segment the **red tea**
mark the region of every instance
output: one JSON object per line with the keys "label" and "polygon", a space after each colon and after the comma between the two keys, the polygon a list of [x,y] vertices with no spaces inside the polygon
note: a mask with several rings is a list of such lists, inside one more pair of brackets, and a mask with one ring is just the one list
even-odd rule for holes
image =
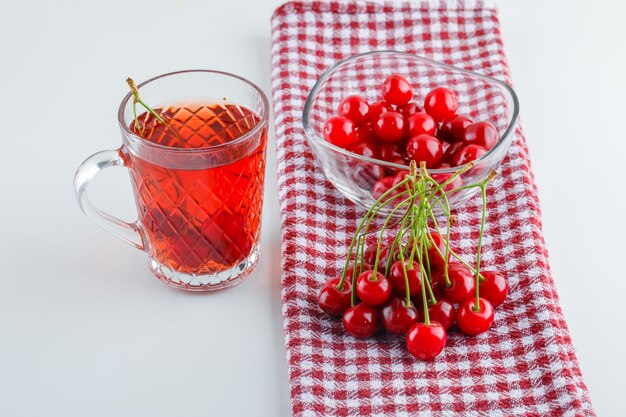
{"label": "red tea", "polygon": [[[266,131],[261,132],[252,147],[239,145],[237,139],[249,132],[259,123],[259,117],[249,109],[234,104],[215,104],[197,103],[155,109],[166,124],[147,112],[138,116],[138,124],[132,121],[131,130],[153,144],[169,147],[167,156],[155,161],[128,153],[140,220],[147,232],[151,255],[157,262],[176,271],[189,274],[213,274],[229,269],[243,261],[250,255],[258,240],[260,229],[265,160]],[[190,155],[188,149],[208,151]]]}

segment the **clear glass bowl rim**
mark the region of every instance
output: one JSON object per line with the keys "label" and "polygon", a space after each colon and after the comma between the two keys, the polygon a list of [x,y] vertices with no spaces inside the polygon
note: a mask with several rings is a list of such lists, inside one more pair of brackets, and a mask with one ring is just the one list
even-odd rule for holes
{"label": "clear glass bowl rim", "polygon": [[131,140],[142,144],[149,147],[175,153],[191,153],[210,152],[228,148],[244,142],[249,139],[256,137],[259,132],[268,124],[269,114],[269,102],[265,94],[260,87],[248,80],[240,76],[230,73],[218,70],[198,69],[190,69],[161,74],[151,78],[137,85],[138,90],[150,83],[166,77],[190,73],[204,73],[215,74],[233,78],[246,84],[258,93],[263,102],[262,111],[259,115],[259,121],[250,131],[230,142],[208,147],[194,148],[181,148],[168,146],[154,143],[132,132],[126,123],[124,114],[126,105],[132,96],[131,91],[123,98],[118,110],[118,122],[125,135]]}
{"label": "clear glass bowl rim", "polygon": [[[408,170],[407,166],[359,155],[331,143],[318,136],[312,128],[309,120],[313,101],[327,80],[339,69],[350,62],[363,58],[379,55],[389,55],[400,56],[414,60],[420,61],[427,65],[433,66],[464,74],[471,77],[482,79],[500,86],[510,95],[513,107],[507,128],[495,146],[484,155],[476,160],[476,165],[487,159],[499,149],[510,135],[514,134],[519,114],[519,103],[517,95],[511,86],[501,80],[423,57],[410,53],[391,50],[378,50],[354,55],[339,61],[323,73],[314,85],[307,98],[304,107],[302,117],[305,134],[308,140],[327,149],[364,162],[373,163],[397,170]],[[428,169],[428,171],[436,174],[441,173],[455,173],[460,167],[452,167],[443,169]]]}

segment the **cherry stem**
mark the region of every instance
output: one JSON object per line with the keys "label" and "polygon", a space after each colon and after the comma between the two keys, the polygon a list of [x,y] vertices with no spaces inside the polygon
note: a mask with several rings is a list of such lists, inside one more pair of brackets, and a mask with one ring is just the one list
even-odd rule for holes
{"label": "cherry stem", "polygon": [[[407,212],[403,218],[401,222],[400,229],[394,240],[390,249],[390,253],[393,254],[396,247],[398,247],[398,251],[404,256],[404,250],[402,242],[407,231],[406,228],[406,222],[408,221],[411,210],[407,210]],[[394,260],[392,256],[389,256],[387,262],[385,270],[385,276],[388,276],[393,260]]]}
{"label": "cherry stem", "polygon": [[140,127],[138,120],[136,109],[136,104],[139,103],[151,114],[160,122],[167,125],[167,123],[163,120],[159,114],[158,114],[140,98],[138,90],[133,79],[128,77],[126,81],[130,88],[133,98],[133,110],[135,126],[139,131]]}
{"label": "cherry stem", "polygon": [[[414,250],[417,245],[419,239],[419,249],[417,250],[418,262],[420,266],[420,276],[422,283],[421,289],[424,312],[424,322],[426,325],[430,325],[430,321],[428,309],[428,305],[426,293],[426,282],[425,284],[426,277],[422,259],[424,238],[424,229],[428,229],[427,223],[423,220],[426,220],[425,216],[419,214],[424,212],[424,206],[429,204],[426,199],[420,199],[420,208],[418,213],[418,216],[412,229],[414,242]],[[415,187],[419,189],[424,184],[424,180],[418,183],[415,183]]]}
{"label": "cherry stem", "polygon": [[[367,212],[359,224],[354,234],[349,247],[347,257],[340,281],[335,288],[342,290],[350,263],[355,244],[360,237],[361,231],[366,222],[368,222],[368,229],[371,221],[380,209],[391,200],[395,199],[398,195],[388,199],[386,197],[391,194],[398,187],[393,187],[384,193],[376,200],[371,208]],[[353,287],[351,291],[355,291]]]}
{"label": "cherry stem", "polygon": [[430,280],[425,280],[427,286],[428,292],[429,297],[431,301],[431,304],[435,304],[437,301],[437,300],[432,289],[430,282]]}
{"label": "cherry stem", "polygon": [[410,289],[408,276],[405,264],[404,257],[402,252],[399,253],[405,284],[405,289],[406,303],[407,307],[411,307],[410,293]]}
{"label": "cherry stem", "polygon": [[[397,210],[408,204],[407,208],[411,207],[409,203],[414,200],[414,196],[410,196],[402,201],[392,209],[385,221],[381,229],[378,241],[377,252],[375,262],[373,267],[373,271],[377,271],[381,248],[383,239],[383,235],[386,229],[389,222],[393,217],[393,216]],[[371,281],[377,281],[376,274],[372,275],[376,278]],[[391,252],[388,256],[392,256]],[[399,195],[405,195],[403,193]]]}
{"label": "cherry stem", "polygon": [[[357,274],[356,265],[356,260],[358,259],[359,251],[359,245],[357,243],[357,248],[355,254],[355,264],[353,265],[353,269],[351,283],[351,305],[353,308],[356,304],[356,293],[355,289],[357,277],[361,274]],[[361,235],[358,239],[359,243],[360,243],[361,240],[365,240],[365,235]],[[343,289],[338,286],[339,290]],[[344,271],[344,275],[347,273]],[[344,283],[339,283],[342,284]]]}
{"label": "cherry stem", "polygon": [[486,183],[491,180],[488,176],[488,179],[481,184],[482,210],[481,222],[478,241],[477,252],[477,261],[475,273],[475,305],[473,309],[474,312],[480,312],[479,295],[480,273],[481,254],[482,248],[482,240],[483,236],[486,217],[487,204],[486,201]]}

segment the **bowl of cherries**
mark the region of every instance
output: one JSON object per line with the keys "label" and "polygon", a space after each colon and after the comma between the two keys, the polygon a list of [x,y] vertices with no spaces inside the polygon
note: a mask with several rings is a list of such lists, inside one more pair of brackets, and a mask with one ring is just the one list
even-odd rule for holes
{"label": "bowl of cherries", "polygon": [[[449,196],[451,208],[457,208],[478,190],[474,187],[463,188],[463,184],[479,183],[502,162],[513,139],[519,110],[517,96],[509,85],[496,79],[407,53],[392,51],[377,51],[354,56],[340,62],[325,72],[316,83],[306,101],[303,114],[303,123],[308,143],[324,175],[347,198],[367,208],[371,207],[379,197],[404,178],[411,160],[419,165],[424,164],[432,177],[441,182],[452,176],[470,161],[473,166],[457,177],[451,187],[457,190]],[[383,209],[380,214],[388,214],[389,209]]]}

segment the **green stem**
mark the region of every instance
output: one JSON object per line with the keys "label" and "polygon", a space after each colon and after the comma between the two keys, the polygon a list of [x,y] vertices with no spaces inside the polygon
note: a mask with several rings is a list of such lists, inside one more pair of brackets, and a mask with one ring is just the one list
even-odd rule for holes
{"label": "green stem", "polygon": [[[426,293],[426,282],[425,284],[426,277],[422,259],[424,238],[423,233],[424,226],[428,226],[421,223],[423,223],[424,216],[420,214],[415,222],[413,230],[414,248],[419,244],[419,249],[417,249],[417,253],[420,272],[420,276],[422,284],[421,288],[424,313],[424,321],[426,325],[430,325],[430,320],[428,310],[428,305]],[[420,199],[420,208],[418,213],[424,213],[424,207],[426,203],[425,199]],[[421,181],[415,184],[415,187],[421,188],[425,181]]]}
{"label": "green stem", "polygon": [[480,311],[479,296],[480,272],[480,268],[482,245],[482,240],[483,236],[486,217],[487,204],[486,203],[486,183],[482,183],[481,187],[482,207],[482,211],[481,222],[478,241],[477,254],[477,262],[475,276],[475,305],[473,309],[476,313]]}
{"label": "green stem", "polygon": [[138,97],[140,96],[137,96],[137,101],[151,114],[160,122],[163,124],[167,124],[166,123],[161,117],[158,113],[157,113],[149,106]]}
{"label": "green stem", "polygon": [[[373,271],[377,271],[381,248],[382,246],[383,236],[389,222],[393,217],[393,216],[397,210],[413,201],[414,197],[410,196],[402,201],[392,209],[385,221],[380,231],[378,242],[377,251],[375,262],[373,267]],[[373,274],[373,281],[377,281],[376,275],[377,274]],[[400,194],[404,196],[404,193]],[[407,207],[410,208],[410,206]]]}
{"label": "green stem", "polygon": [[400,254],[400,259],[402,267],[403,274],[405,282],[405,290],[406,302],[407,308],[411,306],[410,292],[410,288],[408,276],[404,259],[403,253],[401,251]]}
{"label": "green stem", "polygon": [[[366,213],[364,217],[359,224],[354,234],[348,250],[347,258],[345,263],[341,278],[336,288],[342,291],[350,263],[355,244],[360,237],[360,232],[367,221],[369,225],[376,214],[384,205],[385,200],[392,200],[386,198],[393,193],[396,187],[393,187],[384,193],[375,201],[373,205]],[[397,197],[395,195],[392,199]],[[352,290],[354,293],[354,286]]]}

